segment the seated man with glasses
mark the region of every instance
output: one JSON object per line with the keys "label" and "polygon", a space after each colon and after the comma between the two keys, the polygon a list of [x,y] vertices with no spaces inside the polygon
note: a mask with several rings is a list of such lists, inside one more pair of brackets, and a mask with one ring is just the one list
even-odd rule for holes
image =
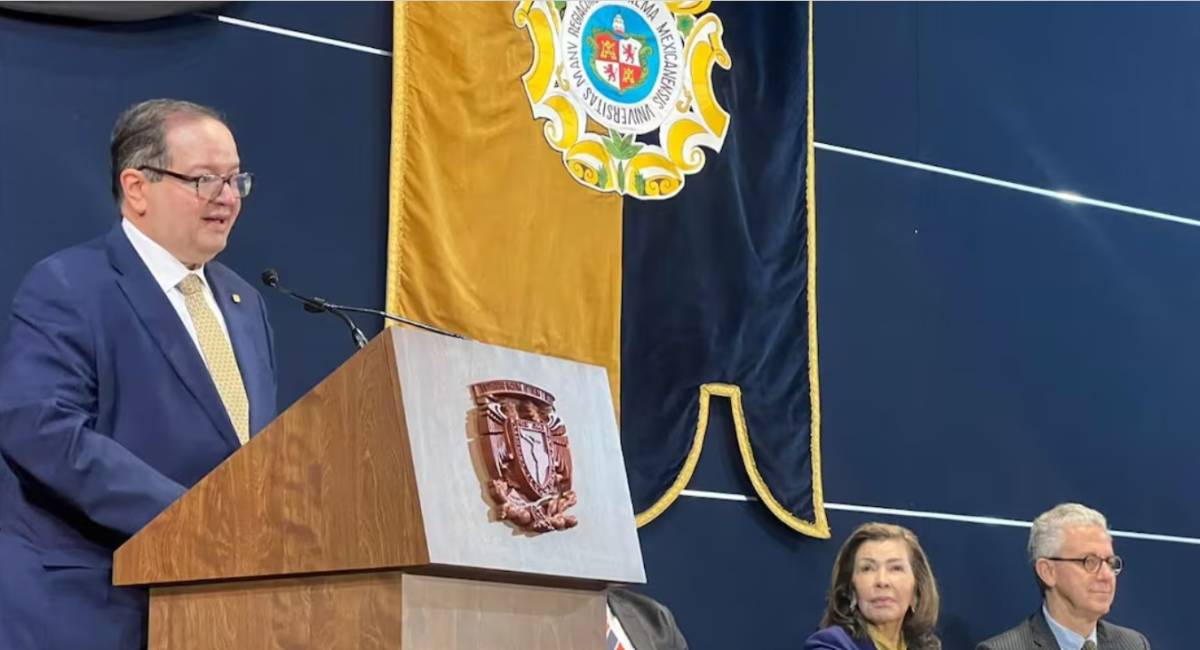
{"label": "seated man with glasses", "polygon": [[11,324],[0,362],[0,648],[48,650],[130,650],[147,646],[147,594],[144,590],[112,586],[112,552],[248,440],[276,416],[276,364],[264,301],[252,286],[214,258],[224,250],[251,187],[252,176],[242,170],[234,135],[216,110],[185,101],[162,99],[139,103],[122,113],[113,129],[110,150],[115,222],[107,234],[51,255],[31,268],[13,300]]}
{"label": "seated man with glasses", "polygon": [[1117,578],[1123,568],[1122,558],[1115,555],[1106,520],[1101,513],[1080,504],[1068,503],[1059,505],[1039,516],[1033,523],[1028,544],[1028,551],[1036,579],[1043,595],[1043,602],[1040,610],[1015,627],[978,645],[976,650],[1021,650],[1038,648],[1065,650],[1149,650],[1150,644],[1140,632],[1100,620],[1108,613],[1115,595]]}

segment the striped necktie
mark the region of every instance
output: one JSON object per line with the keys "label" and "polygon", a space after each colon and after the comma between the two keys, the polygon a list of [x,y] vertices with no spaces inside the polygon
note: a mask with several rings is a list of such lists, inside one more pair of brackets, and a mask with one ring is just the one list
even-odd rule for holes
{"label": "striped necktie", "polygon": [[204,297],[202,281],[197,274],[189,274],[177,285],[184,296],[186,307],[196,331],[202,355],[241,444],[246,444],[249,437],[249,404],[239,367],[230,342]]}

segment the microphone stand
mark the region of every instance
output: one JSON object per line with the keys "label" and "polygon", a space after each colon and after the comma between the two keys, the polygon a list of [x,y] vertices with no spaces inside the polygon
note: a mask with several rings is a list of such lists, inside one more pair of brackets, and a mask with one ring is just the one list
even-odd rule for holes
{"label": "microphone stand", "polygon": [[349,315],[334,306],[329,305],[323,300],[319,298],[310,298],[292,291],[280,285],[278,275],[272,268],[262,273],[262,281],[265,285],[275,289],[293,299],[303,303],[305,310],[311,313],[327,312],[338,317],[346,324],[350,331],[356,348],[361,349],[368,343],[365,335]]}
{"label": "microphone stand", "polygon": [[297,293],[280,285],[278,273],[273,269],[267,269],[262,274],[261,279],[264,284],[302,303],[305,310],[310,313],[327,312],[340,318],[349,328],[357,348],[362,349],[367,343],[366,336],[346,312],[361,313],[377,316],[434,333],[458,339],[467,340],[464,336],[423,323],[409,319],[380,310],[334,304],[319,297],[308,297]]}
{"label": "microphone stand", "polygon": [[367,308],[349,306],[330,303],[321,298],[317,297],[312,299],[315,304],[327,309],[368,314],[377,316],[430,332],[457,339],[468,340],[463,335],[438,328],[434,326],[402,317],[385,311]]}

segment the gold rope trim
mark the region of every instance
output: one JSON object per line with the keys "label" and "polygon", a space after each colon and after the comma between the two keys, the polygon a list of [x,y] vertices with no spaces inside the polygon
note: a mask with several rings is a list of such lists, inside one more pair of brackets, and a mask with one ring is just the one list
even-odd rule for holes
{"label": "gold rope trim", "polygon": [[819,462],[814,458],[812,462],[813,472],[812,481],[814,516],[814,521],[805,521],[794,515],[778,502],[758,470],[751,446],[742,403],[740,387],[728,386],[739,448],[744,465],[755,491],[761,500],[776,517],[786,525],[803,534],[822,539],[827,539],[831,536],[824,513],[823,504],[818,499],[820,487],[818,474]]}
{"label": "gold rope trim", "polygon": [[665,493],[650,507],[637,515],[635,520],[638,527],[646,526],[670,507],[686,487],[690,481],[698,462],[702,450],[708,422],[709,401],[713,386],[723,386],[720,384],[703,384],[700,388],[699,413],[693,442],[682,468],[675,480]]}
{"label": "gold rope trim", "polygon": [[808,322],[808,368],[809,372],[811,425],[810,430],[810,454],[812,474],[812,500],[815,520],[813,524],[820,534],[814,536],[828,539],[831,535],[824,506],[821,464],[821,410],[819,368],[817,302],[817,228],[815,187],[815,92],[814,1],[809,0],[807,51],[808,55],[807,106],[807,144],[806,185],[808,272],[807,282]]}
{"label": "gold rope trim", "polygon": [[[404,0],[396,0],[393,4],[393,81],[392,85],[389,187],[389,202],[386,293],[386,311],[399,314],[402,310],[400,304],[402,257],[401,250],[405,225],[403,184],[405,179],[406,141],[407,122],[406,117],[406,94],[408,57],[406,51],[406,25],[407,13]],[[384,320],[388,326],[394,323]]]}
{"label": "gold rope trim", "polygon": [[[708,424],[710,402],[713,395],[730,399],[737,441],[742,461],[757,495],[773,514],[789,527],[809,536],[825,539],[831,537],[823,508],[817,509],[814,496],[814,522],[805,521],[792,514],[776,499],[758,470],[750,441],[740,387],[732,384],[708,383],[700,386],[699,412],[696,432],[691,449],[677,478],[663,496],[648,509],[637,515],[636,522],[639,527],[646,525],[655,519],[674,503],[690,481],[699,460]],[[814,471],[814,495],[817,490]],[[819,463],[813,462],[814,470]]]}
{"label": "gold rope trim", "polygon": [[712,394],[730,399],[738,444],[744,467],[758,496],[773,514],[786,525],[803,534],[822,539],[830,538],[831,534],[824,506],[821,469],[820,440],[821,427],[816,302],[816,238],[814,85],[814,2],[808,1],[808,21],[807,130],[806,156],[807,260],[808,355],[811,423],[810,434],[811,483],[814,520],[810,522],[796,517],[775,498],[758,470],[750,441],[739,387],[731,384],[711,383],[701,385],[698,422],[692,445],[680,473],[665,494],[648,509],[637,515],[636,522],[639,527],[649,524],[671,506],[689,483],[699,460],[708,424],[709,404]]}

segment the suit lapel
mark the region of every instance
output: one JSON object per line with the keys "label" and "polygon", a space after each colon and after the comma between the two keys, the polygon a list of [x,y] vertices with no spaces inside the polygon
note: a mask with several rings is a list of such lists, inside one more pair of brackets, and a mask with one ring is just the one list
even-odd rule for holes
{"label": "suit lapel", "polygon": [[210,375],[199,352],[169,300],[126,237],[119,223],[105,239],[111,263],[120,275],[117,282],[133,309],[184,385],[197,401],[222,437],[235,449],[239,446],[234,429]]}
{"label": "suit lapel", "polygon": [[1132,645],[1128,645],[1123,641],[1121,637],[1113,638],[1108,625],[1103,620],[1097,621],[1097,650],[1122,650]]}
{"label": "suit lapel", "polygon": [[651,639],[648,631],[644,627],[636,610],[623,599],[610,594],[606,602],[619,622],[621,628],[628,640],[633,646],[634,650],[651,647]]}
{"label": "suit lapel", "polygon": [[1051,630],[1040,608],[1029,620],[1032,638],[1034,643],[1040,648],[1045,648],[1049,650],[1060,650],[1058,643]]}

